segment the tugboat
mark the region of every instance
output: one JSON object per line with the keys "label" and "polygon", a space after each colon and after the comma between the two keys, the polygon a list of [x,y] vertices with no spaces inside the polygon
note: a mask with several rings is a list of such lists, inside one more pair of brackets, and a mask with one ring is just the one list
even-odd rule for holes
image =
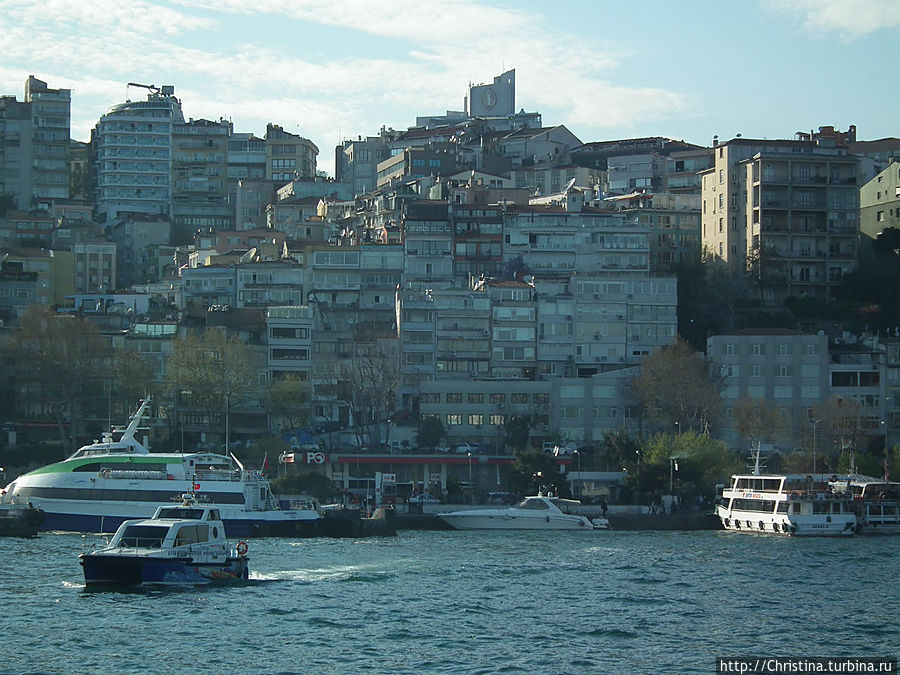
{"label": "tugboat", "polygon": [[248,579],[249,575],[247,544],[241,541],[233,550],[226,541],[224,526],[217,507],[198,504],[191,492],[181,495],[181,505],[160,506],[152,518],[128,520],[120,526],[106,547],[80,554],[86,586],[202,585]]}

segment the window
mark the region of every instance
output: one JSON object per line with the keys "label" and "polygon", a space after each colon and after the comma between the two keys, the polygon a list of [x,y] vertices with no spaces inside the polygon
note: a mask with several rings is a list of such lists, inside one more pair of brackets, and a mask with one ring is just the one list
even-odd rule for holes
{"label": "window", "polygon": [[489,421],[490,425],[495,426],[503,426],[505,423],[505,415],[501,414],[490,414]]}
{"label": "window", "polygon": [[462,403],[462,394],[457,392],[455,393],[446,393],[446,403]]}
{"label": "window", "polygon": [[469,414],[467,420],[469,425],[475,426],[479,426],[483,424],[484,420],[484,414]]}
{"label": "window", "polygon": [[445,420],[446,418],[446,425],[450,426],[453,425],[458,425],[462,424],[462,416],[459,414],[447,414]]}
{"label": "window", "polygon": [[806,355],[809,356],[815,356],[817,353],[816,345],[814,344],[807,344],[806,347]]}
{"label": "window", "polygon": [[878,211],[876,215],[876,219],[879,223],[884,221],[884,211],[882,210],[883,211]]}
{"label": "window", "polygon": [[468,393],[468,403],[473,404],[479,404],[484,403],[484,393]]}
{"label": "window", "polygon": [[788,377],[792,376],[791,367],[789,364],[780,364],[778,367],[778,375],[781,377]]}
{"label": "window", "polygon": [[759,364],[755,364],[751,366],[751,376],[755,377],[759,377],[761,374],[761,368]]}
{"label": "window", "polygon": [[757,356],[764,355],[765,351],[764,349],[764,345],[760,343],[753,343],[751,350],[752,355]]}
{"label": "window", "polygon": [[511,403],[528,403],[528,394],[524,393],[511,393]]}

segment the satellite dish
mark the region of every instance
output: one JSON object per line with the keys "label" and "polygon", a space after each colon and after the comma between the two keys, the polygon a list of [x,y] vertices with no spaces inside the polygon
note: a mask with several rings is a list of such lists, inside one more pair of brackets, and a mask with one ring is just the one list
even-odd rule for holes
{"label": "satellite dish", "polygon": [[576,180],[575,178],[572,178],[566,185],[564,189],[563,188],[563,192],[567,192],[573,188],[575,184]]}
{"label": "satellite dish", "polygon": [[240,259],[240,263],[244,264],[252,262],[256,256],[258,250],[254,247],[251,247],[246,253],[242,255]]}

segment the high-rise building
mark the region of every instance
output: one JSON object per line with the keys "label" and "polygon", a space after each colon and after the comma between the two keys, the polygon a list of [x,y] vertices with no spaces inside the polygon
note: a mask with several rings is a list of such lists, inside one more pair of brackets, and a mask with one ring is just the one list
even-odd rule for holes
{"label": "high-rise building", "polygon": [[701,216],[703,245],[710,253],[736,271],[751,270],[751,280],[759,285],[762,302],[779,302],[790,296],[828,299],[845,274],[856,265],[859,224],[858,158],[849,154],[845,148],[823,145],[818,141],[794,140],[757,140],[737,138],[714,146],[714,167],[702,173]]}
{"label": "high-rise building", "polygon": [[172,214],[175,242],[181,244],[189,242],[193,232],[199,229],[232,230],[234,211],[228,202],[229,192],[229,179],[227,175],[227,144],[231,125],[228,121],[191,120],[185,123],[173,125],[173,176],[172,191],[173,199]]}
{"label": "high-rise building", "polygon": [[92,143],[94,147],[96,188],[95,200],[98,219],[112,221],[121,213],[142,213],[170,215],[172,210],[173,136],[175,125],[184,125],[181,103],[174,95],[174,86],[130,85],[149,89],[145,101],[127,101],[111,108],[99,121],[93,131]]}
{"label": "high-rise building", "polygon": [[25,210],[39,203],[69,198],[69,173],[68,156],[70,129],[70,111],[71,93],[69,89],[52,89],[44,82],[30,75],[25,84],[25,101],[20,103],[14,96],[0,96],[0,194],[13,194],[17,208]]}

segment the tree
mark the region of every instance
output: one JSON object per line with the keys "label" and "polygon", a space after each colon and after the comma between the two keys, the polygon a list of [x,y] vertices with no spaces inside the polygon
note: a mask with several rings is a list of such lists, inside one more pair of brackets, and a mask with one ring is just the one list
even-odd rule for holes
{"label": "tree", "polygon": [[694,352],[687,343],[679,339],[676,343],[660,349],[645,358],[631,385],[634,397],[639,401],[650,418],[655,420],[660,427],[667,430],[677,426],[680,431],[695,431],[707,434],[719,411],[723,386],[723,377],[711,362]]}
{"label": "tree", "polygon": [[823,464],[816,469],[831,472],[849,469],[851,452],[859,452],[863,446],[864,432],[861,425],[859,405],[855,402],[838,396],[830,396],[814,413],[821,421],[819,428],[820,435],[819,448],[827,448],[823,452]]}
{"label": "tree", "polygon": [[535,419],[533,415],[525,414],[527,415],[511,415],[507,416],[504,422],[504,431],[506,438],[506,444],[511,447],[517,452],[523,452],[528,444],[531,430],[536,423]]}
{"label": "tree", "polygon": [[[96,405],[105,379],[111,351],[101,339],[99,331],[91,321],[80,316],[55,314],[48,308],[31,305],[22,314],[19,327],[8,346],[16,364],[16,378],[18,395],[22,401],[50,411],[56,422],[63,447],[70,448],[72,439],[80,434],[83,414],[86,409]],[[64,428],[67,421],[71,424],[68,434]]]}
{"label": "tree", "polygon": [[308,424],[310,417],[310,386],[296,375],[291,374],[270,383],[265,399],[265,404],[273,418],[279,421],[282,428],[293,429]]}
{"label": "tree", "polygon": [[446,436],[446,431],[441,421],[438,417],[426,417],[420,420],[416,443],[421,448],[434,448],[440,445],[442,441]]}
{"label": "tree", "polygon": [[255,393],[254,388],[247,384],[253,382],[258,372],[254,359],[254,350],[238,338],[217,328],[208,328],[203,334],[192,333],[174,340],[173,351],[166,360],[166,379],[173,393],[190,391],[191,402],[212,413],[222,413],[224,417],[224,440],[226,447],[230,445],[230,418],[232,410]]}
{"label": "tree", "polygon": [[338,396],[349,408],[353,418],[359,447],[388,439],[379,431],[382,424],[389,425],[389,419],[395,410],[395,393],[399,380],[398,343],[395,338],[387,340],[376,340],[368,342],[356,342],[355,353],[338,367]]}
{"label": "tree", "polygon": [[549,453],[534,450],[518,454],[511,468],[510,483],[514,491],[523,494],[535,495],[542,491],[552,490],[557,495],[563,497],[569,497],[569,488],[567,479],[559,470],[558,466],[553,457]]}
{"label": "tree", "polygon": [[779,438],[786,428],[788,421],[783,414],[768,401],[763,399],[743,398],[737,401],[734,410],[735,426],[738,432],[748,441],[748,445],[753,446],[758,442],[773,443]]}
{"label": "tree", "polygon": [[644,461],[640,472],[647,475],[641,485],[644,490],[668,493],[670,477],[675,491],[684,500],[700,495],[711,499],[715,493],[717,484],[726,483],[731,475],[740,471],[742,466],[740,457],[728,449],[723,442],[706,435],[688,431],[680,434],[658,433],[650,439],[644,448]]}

